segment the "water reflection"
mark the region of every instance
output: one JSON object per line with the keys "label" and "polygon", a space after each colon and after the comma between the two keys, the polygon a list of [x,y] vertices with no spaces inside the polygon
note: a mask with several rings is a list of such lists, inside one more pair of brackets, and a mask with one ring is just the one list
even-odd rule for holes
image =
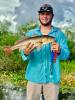
{"label": "water reflection", "polygon": [[22,88],[16,87],[15,87],[11,84],[7,83],[9,84],[6,84],[2,86],[0,86],[0,96],[1,94],[0,100],[26,100],[25,96],[26,98],[26,90]]}
{"label": "water reflection", "polygon": [[[18,87],[13,86],[11,83],[9,84],[9,83],[2,86],[0,86],[0,100],[26,100],[26,90],[24,88]],[[75,100],[75,92],[71,93],[63,93],[65,94],[60,93],[59,96],[59,100]],[[44,96],[43,99],[42,99],[42,95],[40,99],[41,100],[44,100]]]}

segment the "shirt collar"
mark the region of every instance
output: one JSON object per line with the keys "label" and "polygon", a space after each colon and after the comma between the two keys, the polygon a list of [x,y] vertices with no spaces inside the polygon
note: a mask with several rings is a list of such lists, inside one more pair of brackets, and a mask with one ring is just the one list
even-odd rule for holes
{"label": "shirt collar", "polygon": [[[50,32],[51,33],[58,31],[58,28],[53,26],[52,27],[52,28]],[[40,31],[40,26],[35,29],[36,31]]]}
{"label": "shirt collar", "polygon": [[[50,36],[56,37],[55,36],[53,33],[56,33],[58,30],[58,28],[54,26],[52,26],[52,28],[50,32],[47,34]],[[38,35],[42,35],[40,30],[40,26],[39,26],[34,30],[39,31],[40,34]]]}

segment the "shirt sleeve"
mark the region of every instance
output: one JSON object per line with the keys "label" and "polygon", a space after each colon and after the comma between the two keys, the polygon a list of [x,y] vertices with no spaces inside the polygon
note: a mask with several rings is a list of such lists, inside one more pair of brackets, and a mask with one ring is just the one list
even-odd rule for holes
{"label": "shirt sleeve", "polygon": [[60,60],[65,60],[69,59],[70,53],[67,42],[67,38],[62,31],[62,34],[59,39],[60,39],[60,44],[59,42],[60,48],[60,55],[59,56]]}
{"label": "shirt sleeve", "polygon": [[26,55],[24,52],[24,50],[20,50],[20,54],[22,58],[24,61],[29,60],[30,56],[31,55]]}
{"label": "shirt sleeve", "polygon": [[[28,55],[27,56],[24,52],[24,50],[20,50],[20,54],[23,60],[25,61],[30,59],[30,54]],[[30,32],[24,34],[28,37],[30,37],[31,33],[30,35]]]}

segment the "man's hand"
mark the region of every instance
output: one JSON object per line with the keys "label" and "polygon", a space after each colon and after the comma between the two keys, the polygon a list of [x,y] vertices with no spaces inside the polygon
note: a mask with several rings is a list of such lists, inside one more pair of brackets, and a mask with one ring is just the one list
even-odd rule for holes
{"label": "man's hand", "polygon": [[30,43],[28,43],[25,48],[24,51],[26,55],[29,55],[34,48],[35,48],[34,44]]}
{"label": "man's hand", "polygon": [[57,53],[60,53],[60,48],[58,43],[57,42],[53,42],[51,48],[51,50]]}

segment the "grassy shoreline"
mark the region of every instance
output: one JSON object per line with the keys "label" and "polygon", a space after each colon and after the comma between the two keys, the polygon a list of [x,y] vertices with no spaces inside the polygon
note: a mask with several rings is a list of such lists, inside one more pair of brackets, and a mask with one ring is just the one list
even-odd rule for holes
{"label": "grassy shoreline", "polygon": [[[71,91],[71,90],[75,89],[75,72],[74,74],[75,70],[75,67],[74,69],[75,64],[75,60],[74,60],[70,62],[61,62],[61,79],[60,86],[60,90],[63,92]],[[26,88],[27,82],[24,78],[24,70],[26,69],[21,69],[23,70],[13,71],[0,71],[0,77],[1,75],[0,80],[0,84],[3,84],[7,82],[10,82],[16,86],[20,86]]]}
{"label": "grassy shoreline", "polygon": [[66,62],[67,61],[61,62],[61,89],[63,92],[68,91],[75,90],[75,60],[70,61]]}

